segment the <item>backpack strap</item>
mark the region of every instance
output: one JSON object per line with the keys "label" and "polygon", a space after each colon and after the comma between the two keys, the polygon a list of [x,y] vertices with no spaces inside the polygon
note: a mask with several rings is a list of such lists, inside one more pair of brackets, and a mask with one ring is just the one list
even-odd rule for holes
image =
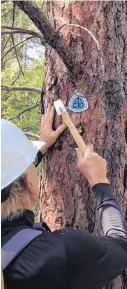
{"label": "backpack strap", "polygon": [[28,228],[20,231],[16,234],[2,247],[1,252],[1,266],[3,270],[7,267],[22,250],[34,239],[38,236],[42,234],[42,231],[32,229]]}
{"label": "backpack strap", "polygon": [[33,229],[36,230],[41,230],[42,231],[43,230],[42,223],[43,222],[39,222],[37,223],[33,223]]}
{"label": "backpack strap", "polygon": [[51,232],[50,228],[48,226],[45,222],[40,222],[38,223],[34,223],[33,225],[33,229],[38,230],[42,230],[40,231],[45,230],[47,230],[45,231]]}

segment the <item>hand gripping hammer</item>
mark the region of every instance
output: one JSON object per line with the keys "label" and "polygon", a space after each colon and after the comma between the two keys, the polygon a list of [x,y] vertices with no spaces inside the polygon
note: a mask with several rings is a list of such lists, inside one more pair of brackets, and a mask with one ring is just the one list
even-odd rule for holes
{"label": "hand gripping hammer", "polygon": [[55,101],[54,102],[54,106],[56,110],[57,114],[62,116],[62,119],[63,121],[69,129],[78,147],[84,156],[84,153],[86,146],[81,136],[78,132],[75,126],[71,120],[66,108],[60,99],[59,99]]}

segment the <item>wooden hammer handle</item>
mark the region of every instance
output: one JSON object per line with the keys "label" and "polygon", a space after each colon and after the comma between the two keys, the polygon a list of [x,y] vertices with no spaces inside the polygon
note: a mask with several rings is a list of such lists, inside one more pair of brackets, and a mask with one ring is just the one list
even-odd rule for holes
{"label": "wooden hammer handle", "polygon": [[68,112],[63,112],[62,115],[63,122],[66,124],[70,131],[78,147],[83,154],[84,156],[84,153],[86,146],[82,138],[78,132],[76,128],[72,122],[69,116]]}

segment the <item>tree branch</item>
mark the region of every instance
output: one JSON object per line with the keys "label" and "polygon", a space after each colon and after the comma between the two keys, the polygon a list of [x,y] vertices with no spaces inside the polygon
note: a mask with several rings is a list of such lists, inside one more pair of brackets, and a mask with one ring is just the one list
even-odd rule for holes
{"label": "tree branch", "polygon": [[[5,61],[7,66],[7,62],[11,60],[15,60],[15,56],[11,55],[13,56],[7,58],[6,61],[4,60],[1,66],[2,70],[5,64]],[[9,65],[10,65],[10,64],[9,63]]]}
{"label": "tree branch", "polygon": [[20,70],[17,75],[11,84],[12,87],[18,79],[20,75]]}
{"label": "tree branch", "polygon": [[20,117],[20,116],[26,112],[31,110],[37,107],[39,107],[39,104],[36,105],[31,107],[30,107],[21,112],[15,116],[8,119],[6,120],[10,120],[9,121]]}
{"label": "tree branch", "polygon": [[[14,51],[15,49],[15,54],[19,67],[20,70],[23,75],[24,75],[24,72],[23,72],[21,64],[19,58],[18,53],[16,48],[17,46],[17,44],[15,44],[14,36],[12,35],[11,35],[13,46]],[[26,41],[31,38],[32,37],[30,37],[26,39]],[[22,42],[18,43],[21,44],[21,43]]]}
{"label": "tree branch", "polygon": [[[15,51],[16,58],[19,66],[19,68],[23,75],[24,75],[24,73],[22,69],[22,66],[21,66],[18,54],[16,47],[15,40],[13,34],[9,35],[11,36],[13,47]],[[13,4],[13,15],[12,28],[14,26],[15,18],[15,13],[16,7],[14,3]]]}
{"label": "tree branch", "polygon": [[52,26],[40,8],[31,1],[13,1],[21,10],[25,12],[39,30],[43,36],[45,40],[49,45],[55,49],[63,61],[67,68],[70,72],[72,76],[72,73],[77,79],[77,75],[83,73],[82,68],[80,64],[76,62],[75,58],[72,51],[64,42],[62,38],[59,34]]}
{"label": "tree branch", "polygon": [[9,92],[14,90],[17,91],[15,90],[22,91],[20,90],[25,91],[33,91],[37,93],[41,93],[41,89],[32,87],[22,86],[1,86],[1,90],[5,90]]}
{"label": "tree branch", "polygon": [[29,136],[34,138],[38,140],[39,140],[39,135],[34,134],[29,132],[25,132],[24,130],[24,134],[27,136]]}
{"label": "tree branch", "polygon": [[4,47],[3,49],[4,51],[10,39],[10,34],[9,36],[4,45]]}
{"label": "tree branch", "polygon": [[[6,46],[8,43],[11,37],[11,36],[10,34],[5,44],[4,48],[5,50]],[[13,4],[13,8],[11,10],[13,13],[14,15],[14,8],[15,4]],[[13,15],[12,26],[13,28],[14,22],[14,17]]]}
{"label": "tree branch", "polygon": [[[1,60],[3,60],[3,59],[10,51],[14,49],[19,45],[27,41],[33,37],[31,36],[21,41],[13,46],[9,49],[8,50],[2,57]],[[16,52],[17,54],[17,51]]]}
{"label": "tree branch", "polygon": [[44,45],[45,43],[43,36],[39,33],[35,31],[27,29],[15,27],[5,26],[1,26],[1,29],[7,29],[12,31],[2,31],[1,34],[6,34],[21,33],[31,35],[33,35],[35,37],[40,38],[40,39],[43,43]]}
{"label": "tree branch", "polygon": [[6,17],[6,15],[13,11],[13,7],[12,9],[6,12],[5,14],[1,15],[1,19],[3,17]]}

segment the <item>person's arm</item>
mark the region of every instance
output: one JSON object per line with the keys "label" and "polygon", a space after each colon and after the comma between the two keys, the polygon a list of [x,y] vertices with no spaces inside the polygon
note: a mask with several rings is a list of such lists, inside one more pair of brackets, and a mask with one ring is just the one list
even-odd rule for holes
{"label": "person's arm", "polygon": [[55,143],[57,139],[64,130],[65,130],[66,126],[65,124],[62,124],[54,131],[52,127],[53,125],[54,115],[55,111],[54,106],[49,103],[46,113],[43,116],[42,114],[41,123],[40,135],[39,140],[44,142],[47,144],[43,145],[43,146],[37,154],[34,163],[36,168],[38,166],[42,159],[44,155],[51,146]]}
{"label": "person's arm", "polygon": [[85,151],[83,156],[79,150],[77,150],[78,156],[78,165],[79,169],[84,175],[87,179],[95,194],[97,205],[97,209],[99,213],[99,220],[101,232],[102,235],[106,235],[111,236],[117,238],[125,238],[127,242],[127,227],[125,219],[115,198],[112,193],[111,187],[109,181],[107,177],[107,164],[105,159],[104,159],[96,153],[94,152],[93,147],[92,145],[88,145]]}
{"label": "person's arm", "polygon": [[93,151],[93,146],[87,146],[83,156],[78,149],[78,167],[87,179],[95,194],[97,202],[97,207],[99,214],[99,218],[102,234],[107,236],[97,236],[93,234],[90,234],[83,230],[66,229],[63,233],[63,235],[65,242],[67,261],[66,260],[69,283],[73,284],[73,288],[79,288],[96,289],[101,288],[121,274],[123,270],[127,268],[127,230],[126,223],[118,204],[112,194],[111,189],[107,175],[107,168],[105,160]]}
{"label": "person's arm", "polygon": [[91,289],[95,289],[102,288],[105,286],[123,272],[127,267],[127,240],[117,239],[110,236],[98,236],[89,233],[84,230],[76,229],[69,229],[71,228],[63,230],[63,237],[65,242],[66,254],[67,273],[69,281],[69,284],[73,284],[72,288],[77,289],[85,289],[83,288]]}
{"label": "person's arm", "polygon": [[112,190],[110,184],[106,184],[102,183],[101,184],[97,184],[93,186],[93,190],[95,194],[96,198],[99,220],[101,232],[102,236],[103,235],[111,236],[115,238],[123,238],[127,240],[127,225],[125,219],[117,202],[115,198],[112,193]]}
{"label": "person's arm", "polygon": [[44,155],[40,150],[39,150],[35,158],[34,164],[36,168],[40,163],[41,162]]}

